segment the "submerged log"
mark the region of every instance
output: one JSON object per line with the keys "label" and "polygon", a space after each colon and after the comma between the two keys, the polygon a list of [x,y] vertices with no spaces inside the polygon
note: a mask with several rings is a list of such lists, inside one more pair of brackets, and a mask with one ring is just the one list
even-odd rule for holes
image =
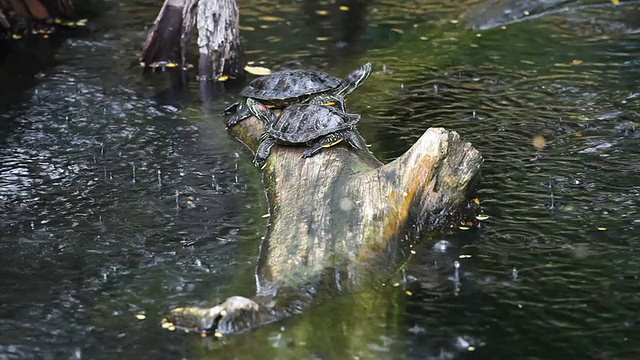
{"label": "submerged log", "polygon": [[[427,130],[407,152],[389,164],[383,165],[367,150],[355,150],[342,144],[325,150],[308,159],[299,158],[304,147],[275,146],[263,167],[263,180],[267,195],[270,212],[268,235],[262,244],[257,276],[257,294],[251,298],[234,296],[211,308],[187,307],[172,310],[167,322],[189,330],[228,333],[244,331],[256,326],[276,321],[340,293],[389,276],[407,258],[413,242],[431,231],[450,225],[475,214],[470,197],[483,160],[480,154],[470,143],[463,142],[457,133],[440,128],[432,128]],[[263,128],[262,123],[252,116],[230,130],[255,153]]]}

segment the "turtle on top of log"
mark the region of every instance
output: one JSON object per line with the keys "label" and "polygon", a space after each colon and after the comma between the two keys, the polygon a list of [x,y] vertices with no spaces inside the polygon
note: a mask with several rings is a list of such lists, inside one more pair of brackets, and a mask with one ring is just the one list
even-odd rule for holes
{"label": "turtle on top of log", "polygon": [[283,144],[307,144],[311,147],[304,151],[301,157],[305,158],[313,156],[323,149],[333,146],[345,140],[352,147],[356,149],[364,149],[366,145],[362,141],[360,137],[352,127],[361,119],[359,114],[349,114],[330,106],[314,104],[296,104],[286,107],[278,117],[265,106],[254,99],[248,98],[245,103],[253,115],[265,124],[265,132],[256,151],[254,164],[261,167],[269,154],[271,149],[276,143]]}
{"label": "turtle on top of log", "polygon": [[248,98],[256,99],[266,106],[272,108],[282,109],[292,104],[303,103],[331,105],[337,106],[340,110],[345,111],[344,98],[362,84],[371,73],[373,67],[369,62],[349,73],[343,80],[334,76],[323,72],[311,70],[284,70],[260,77],[254,80],[240,92],[242,99],[225,109],[224,114],[232,114],[227,123],[227,127],[231,127],[248,117],[252,115],[245,103]]}

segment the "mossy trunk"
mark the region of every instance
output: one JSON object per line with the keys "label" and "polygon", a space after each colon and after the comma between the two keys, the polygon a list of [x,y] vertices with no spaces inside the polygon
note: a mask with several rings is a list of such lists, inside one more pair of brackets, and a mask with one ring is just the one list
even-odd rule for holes
{"label": "mossy trunk", "polygon": [[[391,163],[383,165],[367,150],[356,151],[344,145],[335,146],[307,159],[299,158],[304,148],[291,146],[275,146],[261,171],[270,209],[268,234],[263,242],[257,274],[257,293],[252,299],[235,296],[212,308],[187,307],[172,310],[169,321],[176,325],[200,331],[213,330],[224,333],[241,331],[297,313],[309,306],[332,297],[339,293],[389,276],[408,257],[412,243],[427,233],[458,222],[460,218],[469,216],[470,196],[482,162],[481,154],[469,144],[461,140],[458,134],[441,128],[427,130],[407,152]],[[256,150],[264,125],[252,116],[230,130],[252,150]]]}

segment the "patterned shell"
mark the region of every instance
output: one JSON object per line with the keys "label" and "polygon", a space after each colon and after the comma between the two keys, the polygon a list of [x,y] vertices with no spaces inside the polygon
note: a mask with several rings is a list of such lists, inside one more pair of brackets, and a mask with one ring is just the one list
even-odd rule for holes
{"label": "patterned shell", "polygon": [[279,140],[291,143],[304,143],[339,130],[344,130],[356,124],[360,119],[360,115],[356,114],[347,114],[335,108],[323,105],[309,104],[296,104],[285,108],[277,119],[273,122],[268,124],[267,131],[270,135]]}
{"label": "patterned shell", "polygon": [[240,95],[261,100],[279,100],[292,99],[306,96],[331,90],[341,85],[343,80],[329,74],[317,71],[309,70],[283,70],[255,79],[246,87],[241,91]]}

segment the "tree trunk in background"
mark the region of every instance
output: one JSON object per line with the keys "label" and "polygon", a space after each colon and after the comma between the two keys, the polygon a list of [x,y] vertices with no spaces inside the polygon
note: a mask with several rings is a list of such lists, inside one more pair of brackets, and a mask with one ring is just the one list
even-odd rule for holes
{"label": "tree trunk in background", "polygon": [[235,0],[200,0],[197,19],[198,37],[198,45],[200,56],[198,68],[201,80],[216,80],[224,76],[228,76],[232,78],[244,78],[244,67],[246,62],[241,49],[239,34],[239,11]]}
{"label": "tree trunk in background", "polygon": [[152,68],[159,67],[175,67],[179,66],[183,68],[187,66],[186,57],[187,46],[191,38],[192,28],[195,21],[195,9],[199,0],[165,0],[165,1],[152,27],[149,31],[147,38],[143,45],[142,53],[140,59],[141,65]]}
{"label": "tree trunk in background", "polygon": [[198,28],[198,45],[200,57],[198,69],[201,80],[218,80],[225,76],[233,78],[244,78],[244,67],[246,63],[241,48],[239,36],[239,12],[235,0],[165,0],[144,44],[140,60],[142,66],[154,68],[177,67],[187,68],[187,48],[190,41],[194,24]]}

